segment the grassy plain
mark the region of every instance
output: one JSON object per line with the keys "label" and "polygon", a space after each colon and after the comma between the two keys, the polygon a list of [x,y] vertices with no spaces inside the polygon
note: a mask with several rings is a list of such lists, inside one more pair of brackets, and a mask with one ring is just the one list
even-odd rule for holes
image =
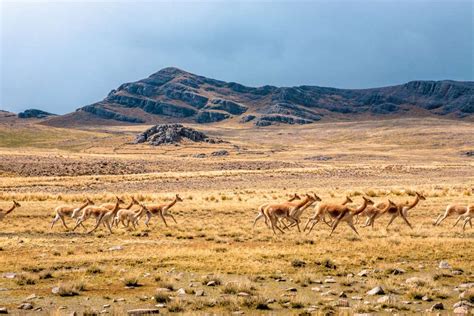
{"label": "grassy plain", "polygon": [[[474,282],[472,263],[474,230],[452,227],[455,218],[449,218],[439,227],[432,227],[433,220],[451,203],[474,203],[474,160],[464,153],[474,149],[474,127],[471,123],[434,119],[397,119],[384,121],[346,122],[250,129],[233,126],[194,126],[198,129],[229,142],[222,144],[186,144],[156,148],[131,144],[134,135],[147,127],[109,127],[91,130],[58,129],[25,122],[17,132],[9,125],[0,125],[0,208],[8,208],[13,198],[22,204],[0,223],[0,306],[19,314],[17,307],[31,294],[37,295],[28,301],[45,314],[100,313],[122,314],[131,308],[150,308],[158,304],[162,313],[221,313],[242,312],[246,314],[358,313],[419,314],[441,301],[445,309],[436,312],[450,314],[464,289],[459,285]],[[263,202],[285,200],[292,193],[316,192],[325,201],[342,201],[347,193],[359,204],[363,194],[378,202],[389,198],[397,202],[412,201],[415,189],[428,197],[409,213],[413,231],[398,218],[389,229],[385,229],[388,218],[377,220],[374,230],[358,226],[360,238],[342,224],[330,239],[329,227],[319,224],[309,236],[294,229],[276,237],[261,221],[252,229],[257,207]],[[118,227],[112,235],[103,228],[90,235],[65,230],[59,222],[50,230],[55,206],[62,204],[80,205],[86,196],[99,203],[112,200],[115,193],[129,201],[132,195],[146,203],[170,201],[176,192],[185,199],[171,209],[179,224],[168,219],[168,228],[156,217],[147,229],[142,222],[136,232]],[[366,295],[367,291],[380,284],[389,297]],[[213,157],[210,153],[224,149],[230,151],[228,156]],[[51,289],[57,286],[72,297],[53,294]],[[452,268],[440,270],[439,261],[447,261]],[[473,300],[472,289],[463,294],[466,300]],[[313,211],[310,207],[303,216],[303,224]],[[357,276],[365,268],[368,276]],[[414,282],[405,282],[412,277],[420,278]],[[215,281],[216,286],[207,286],[208,281]],[[5,278],[12,271],[16,278]],[[195,158],[203,152],[206,158]],[[92,219],[85,225],[92,227]]]}

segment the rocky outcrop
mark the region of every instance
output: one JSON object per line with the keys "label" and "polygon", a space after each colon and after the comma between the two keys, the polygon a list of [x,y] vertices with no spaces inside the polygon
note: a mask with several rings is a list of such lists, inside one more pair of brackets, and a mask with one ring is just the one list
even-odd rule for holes
{"label": "rocky outcrop", "polygon": [[[240,116],[237,121],[263,126],[274,124],[306,124],[316,122],[322,119],[329,120],[344,120],[360,117],[364,118],[394,115],[399,116],[420,116],[433,115],[474,120],[474,82],[445,81],[414,81],[400,85],[368,89],[341,89],[313,86],[283,87],[266,86],[260,87],[249,87],[233,82],[226,82],[192,74],[179,69],[170,67],[161,70],[144,79],[135,82],[125,83],[110,92],[103,101],[78,109],[95,115],[101,118],[132,123],[153,123],[158,118],[164,118],[168,121],[174,122],[193,121],[200,123],[214,123]],[[145,112],[137,117],[131,116],[130,108]]]}
{"label": "rocky outcrop", "polygon": [[56,114],[54,114],[37,109],[28,109],[24,111],[19,113],[18,116],[20,118],[46,118],[52,116],[56,116]]}
{"label": "rocky outcrop", "polygon": [[180,124],[159,124],[161,125],[156,125],[148,129],[145,132],[138,134],[135,140],[135,143],[148,143],[152,145],[157,146],[165,144],[176,144],[180,142],[185,139],[196,142],[219,143],[223,141],[221,140],[208,137],[207,135],[194,129],[186,127]]}
{"label": "rocky outcrop", "polygon": [[220,111],[211,111],[205,110],[207,111],[200,111],[196,117],[196,119],[195,119],[197,123],[205,123],[218,122],[226,119],[230,117],[230,115],[224,112]]}

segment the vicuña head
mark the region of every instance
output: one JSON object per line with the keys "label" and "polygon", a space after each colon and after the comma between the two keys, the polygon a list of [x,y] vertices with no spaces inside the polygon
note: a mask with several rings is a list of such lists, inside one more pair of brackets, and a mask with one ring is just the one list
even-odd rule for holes
{"label": "vicu\u00f1a head", "polygon": [[21,207],[21,206],[17,201],[13,200],[13,202],[16,208],[17,207]]}
{"label": "vicu\u00f1a head", "polygon": [[175,197],[176,200],[181,202],[184,200],[178,195],[180,194],[176,194]]}
{"label": "vicu\u00f1a head", "polygon": [[368,206],[369,205],[374,205],[374,202],[370,199],[364,196],[362,198],[364,199]]}
{"label": "vicu\u00f1a head", "polygon": [[316,193],[312,192],[313,193],[313,197],[314,201],[319,202],[317,201],[322,201],[322,200]]}
{"label": "vicu\u00f1a head", "polygon": [[116,200],[120,205],[120,203],[123,204],[125,203],[123,200],[116,195],[115,196]]}
{"label": "vicu\u00f1a head", "polygon": [[353,200],[348,196],[344,197],[346,198],[345,202],[343,204],[353,203]]}
{"label": "vicu\u00f1a head", "polygon": [[296,193],[295,193],[289,197],[288,201],[290,202],[296,200],[301,200],[301,197]]}
{"label": "vicu\u00f1a head", "polygon": [[95,205],[95,203],[91,200],[88,198],[86,198],[86,201],[87,205]]}
{"label": "vicu\u00f1a head", "polygon": [[420,193],[419,192],[415,192],[417,197],[421,200],[426,200],[426,197]]}

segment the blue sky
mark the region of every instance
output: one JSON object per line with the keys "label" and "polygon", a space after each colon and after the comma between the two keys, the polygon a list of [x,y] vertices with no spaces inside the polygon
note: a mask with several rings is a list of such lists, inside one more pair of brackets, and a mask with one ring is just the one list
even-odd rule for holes
{"label": "blue sky", "polygon": [[16,112],[29,108],[38,108],[61,114],[102,99],[109,91],[122,83],[141,79],[164,67],[173,66],[198,74],[218,79],[254,86],[269,84],[279,86],[314,85],[347,88],[363,88],[397,84],[417,79],[438,80],[473,80],[473,1],[467,0],[423,1],[368,0],[338,1],[195,1],[190,2],[128,1],[8,1],[1,1],[0,108]]}

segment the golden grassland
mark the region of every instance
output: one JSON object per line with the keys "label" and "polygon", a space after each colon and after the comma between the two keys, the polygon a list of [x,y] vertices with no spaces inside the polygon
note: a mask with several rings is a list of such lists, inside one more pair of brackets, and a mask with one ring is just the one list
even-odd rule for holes
{"label": "golden grassland", "polygon": [[[0,304],[14,313],[24,299],[33,293],[38,297],[29,301],[47,314],[68,314],[74,311],[91,315],[103,311],[119,315],[132,308],[148,308],[164,303],[160,310],[165,313],[229,313],[239,311],[249,314],[355,313],[420,314],[437,302],[444,303],[444,313],[451,313],[463,290],[457,289],[460,284],[474,282],[472,264],[474,231],[470,228],[452,227],[454,216],[434,228],[433,221],[451,203],[474,203],[474,162],[462,152],[474,149],[472,124],[441,120],[393,120],[374,122],[318,124],[304,127],[274,127],[262,130],[229,128],[225,126],[196,127],[230,143],[217,145],[190,144],[157,148],[129,144],[134,134],[145,127],[111,127],[106,130],[69,130],[66,134],[76,146],[61,146],[69,141],[39,134],[25,144],[7,142],[8,128],[0,129],[0,162],[13,166],[0,177],[0,208],[8,208],[14,198],[22,204],[0,223],[0,288]],[[397,202],[412,201],[415,190],[421,192],[428,198],[408,213],[413,231],[399,218],[386,230],[387,217],[377,220],[374,230],[357,225],[359,237],[342,223],[330,239],[328,226],[319,223],[310,235],[293,230],[275,237],[261,220],[253,230],[252,225],[260,203],[286,200],[291,193],[315,192],[325,201],[339,202],[348,194],[358,206],[364,194],[376,202],[390,199]],[[98,203],[112,201],[117,193],[128,202],[132,195],[146,203],[165,203],[170,201],[176,192],[184,199],[169,210],[177,218],[177,224],[167,217],[168,228],[155,216],[148,228],[142,222],[136,231],[123,228],[115,229],[112,235],[103,227],[88,236],[81,227],[75,232],[66,231],[59,221],[50,229],[55,207],[61,204],[80,205],[86,196]],[[87,161],[96,159],[118,167],[99,173],[85,172],[79,176],[70,173],[66,165],[73,160],[78,168],[88,169]],[[387,302],[378,301],[381,296],[370,296],[365,293],[379,284],[390,297]],[[193,158],[196,153],[208,153],[223,148],[229,151],[229,156],[221,157]],[[122,163],[143,165],[141,172],[122,168]],[[440,261],[447,261],[452,268],[442,270],[438,266]],[[303,225],[314,210],[310,207],[303,216]],[[1,276],[9,272],[17,273],[16,278],[10,279]],[[50,292],[54,286],[61,286],[61,295]],[[363,269],[369,270],[366,278],[356,275]],[[464,298],[472,301],[472,292],[466,291]],[[412,277],[420,278],[414,284],[405,281]],[[90,219],[85,225],[91,229],[94,221]],[[336,283],[324,283],[332,276]],[[26,132],[37,125],[24,126]],[[207,286],[208,281],[215,281],[216,286]],[[183,288],[186,294],[180,295],[177,290]],[[72,219],[66,219],[69,226],[73,226]],[[195,296],[202,290],[205,296]]]}

